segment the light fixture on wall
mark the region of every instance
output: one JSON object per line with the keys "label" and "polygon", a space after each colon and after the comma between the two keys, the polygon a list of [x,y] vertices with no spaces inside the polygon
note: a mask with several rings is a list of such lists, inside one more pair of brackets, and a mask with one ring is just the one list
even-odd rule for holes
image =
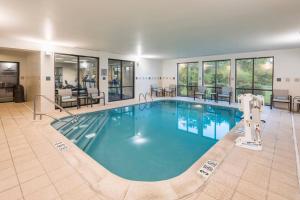
{"label": "light fixture on wall", "polygon": [[88,63],[85,61],[86,62],[82,62],[81,67],[82,68],[87,68],[88,67]]}

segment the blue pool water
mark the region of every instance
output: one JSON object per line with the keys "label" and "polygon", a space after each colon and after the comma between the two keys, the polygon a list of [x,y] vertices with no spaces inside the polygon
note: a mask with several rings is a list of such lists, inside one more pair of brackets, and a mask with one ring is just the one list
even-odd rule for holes
{"label": "blue pool water", "polygon": [[[141,181],[156,181],[168,179],[177,176],[186,170],[220,139],[232,128],[240,121],[241,113],[237,109],[225,107],[199,104],[180,101],[169,100],[118,108],[109,110],[90,113],[80,115],[79,120],[76,124],[69,124],[59,128],[63,123],[55,121],[52,125],[95,160],[111,172],[126,179]],[[70,120],[70,118],[65,118],[65,120]]]}

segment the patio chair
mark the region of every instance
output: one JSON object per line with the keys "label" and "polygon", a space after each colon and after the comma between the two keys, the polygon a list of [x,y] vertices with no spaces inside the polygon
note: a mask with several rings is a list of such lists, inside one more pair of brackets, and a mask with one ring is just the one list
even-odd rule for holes
{"label": "patio chair", "polygon": [[63,103],[71,103],[71,106],[73,102],[77,102],[75,103],[78,104],[77,99],[77,97],[74,97],[72,94],[72,89],[58,89],[57,92],[58,90],[57,98],[58,104],[62,107],[63,107]]}
{"label": "patio chair", "polygon": [[231,104],[232,90],[232,88],[230,87],[222,87],[221,90],[220,88],[218,92],[217,90],[217,100],[219,100],[219,98],[228,99],[229,104]]}
{"label": "patio chair", "polygon": [[104,92],[100,92],[97,88],[87,88],[88,98],[90,99],[91,103],[91,108],[93,105],[93,101],[95,100],[99,100],[99,104],[102,98],[103,100],[104,106],[105,104],[105,94]]}
{"label": "patio chair", "polygon": [[164,89],[165,95],[174,96],[176,96],[176,85],[174,84],[170,84],[169,87],[168,87]]}
{"label": "patio chair", "polygon": [[194,90],[194,101],[197,97],[198,95],[199,97],[202,96],[200,97],[206,101],[206,87],[205,86],[201,86],[197,88],[199,89],[198,90]]}
{"label": "patio chair", "polygon": [[289,90],[273,90],[273,94],[271,96],[271,102],[270,107],[272,110],[273,104],[274,102],[279,103],[284,103],[288,104],[288,108],[290,112],[292,109],[292,97],[293,96],[289,95]]}
{"label": "patio chair", "polygon": [[163,95],[163,89],[156,84],[155,84],[151,85],[151,87],[150,94],[152,98],[152,95],[154,92],[157,97],[159,94]]}

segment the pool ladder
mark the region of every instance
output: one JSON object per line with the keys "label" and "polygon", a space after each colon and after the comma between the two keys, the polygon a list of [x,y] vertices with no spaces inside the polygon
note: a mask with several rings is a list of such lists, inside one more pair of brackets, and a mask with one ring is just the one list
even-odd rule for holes
{"label": "pool ladder", "polygon": [[144,103],[147,103],[148,102],[147,97],[148,95],[150,98],[152,102],[153,100],[153,99],[149,92],[145,92],[147,93],[140,93],[139,96],[139,102],[141,102],[141,96],[144,100]]}

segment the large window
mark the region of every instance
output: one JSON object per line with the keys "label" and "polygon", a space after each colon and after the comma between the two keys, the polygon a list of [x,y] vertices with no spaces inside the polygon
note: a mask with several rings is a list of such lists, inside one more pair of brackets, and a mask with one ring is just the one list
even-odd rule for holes
{"label": "large window", "polygon": [[250,93],[258,95],[263,95],[265,100],[266,105],[270,105],[270,97],[272,93],[273,87],[273,69],[274,57],[263,57],[261,58],[252,58],[240,59],[236,59],[236,98],[241,94],[246,93]]}
{"label": "large window", "polygon": [[216,61],[204,61],[203,64],[203,73],[202,71],[203,79],[203,85],[207,87],[207,93],[209,96],[212,92],[216,92],[217,88],[219,88],[230,85],[230,71],[231,61],[229,60],[220,60]]}
{"label": "large window", "polygon": [[109,101],[114,101],[134,98],[134,64],[136,64],[132,61],[117,60],[113,59],[109,59],[108,61],[109,69],[108,75],[109,79],[108,98]]}
{"label": "large window", "polygon": [[55,90],[62,89],[71,89],[74,96],[78,96],[78,97],[86,95],[87,91],[87,88],[99,88],[98,81],[98,68],[99,59],[94,57],[79,56],[75,55],[59,54],[55,54]]}
{"label": "large window", "polygon": [[177,66],[178,80],[177,78],[178,92],[177,96],[193,96],[194,90],[198,87],[198,83],[199,77],[198,78],[199,71],[198,62],[192,62],[190,63],[178,63]]}

